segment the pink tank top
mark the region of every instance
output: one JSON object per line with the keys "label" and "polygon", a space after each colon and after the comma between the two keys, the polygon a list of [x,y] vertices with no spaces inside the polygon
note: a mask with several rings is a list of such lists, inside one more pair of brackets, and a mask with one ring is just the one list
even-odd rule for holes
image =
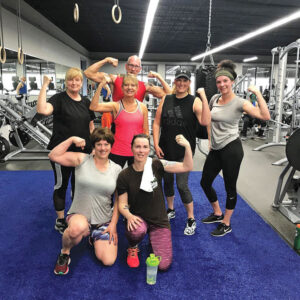
{"label": "pink tank top", "polygon": [[141,109],[139,101],[136,100],[137,105],[137,109],[133,112],[127,112],[124,108],[122,101],[119,101],[120,105],[120,109],[117,115],[114,120],[116,128],[115,135],[115,141],[112,148],[111,153],[116,155],[127,156],[133,156],[131,149],[131,142],[134,135],[143,133],[143,128],[144,120],[143,113]]}
{"label": "pink tank top", "polygon": [[[113,101],[120,101],[124,96],[122,89],[123,77],[119,76],[118,75],[114,82],[114,86],[113,93],[112,97]],[[143,102],[144,96],[145,98],[146,88],[145,83],[141,81],[138,81],[138,89],[135,95],[135,98],[142,102]]]}

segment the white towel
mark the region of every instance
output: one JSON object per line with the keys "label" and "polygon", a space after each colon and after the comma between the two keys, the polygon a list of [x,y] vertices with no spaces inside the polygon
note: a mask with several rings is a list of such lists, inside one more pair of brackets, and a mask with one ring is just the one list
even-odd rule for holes
{"label": "white towel", "polygon": [[144,167],[144,169],[140,186],[140,190],[141,189],[147,192],[152,192],[153,190],[153,182],[155,178],[154,177],[152,169],[152,158],[148,157]]}

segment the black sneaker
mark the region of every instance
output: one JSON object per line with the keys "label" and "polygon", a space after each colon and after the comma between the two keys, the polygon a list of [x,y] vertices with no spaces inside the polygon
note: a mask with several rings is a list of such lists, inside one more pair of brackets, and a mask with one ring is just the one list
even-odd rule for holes
{"label": "black sneaker", "polygon": [[231,226],[230,225],[228,226],[223,223],[220,223],[215,230],[211,232],[211,235],[216,237],[220,237],[226,235],[226,234],[231,232],[232,230]]}
{"label": "black sneaker", "polygon": [[60,219],[57,218],[56,221],[55,225],[55,229],[61,233],[62,234],[63,234],[65,230],[68,226],[68,225],[64,218]]}
{"label": "black sneaker", "polygon": [[220,216],[214,215],[214,213],[211,214],[211,215],[201,220],[202,223],[208,224],[212,223],[221,222],[223,220],[224,216],[223,214]]}
{"label": "black sneaker", "polygon": [[186,226],[184,230],[184,234],[187,235],[193,235],[195,232],[196,227],[196,223],[195,219],[191,218],[190,217],[187,221]]}
{"label": "black sneaker", "polygon": [[176,214],[175,216],[175,209],[172,209],[168,208],[167,211],[167,215],[169,220],[175,218]]}
{"label": "black sneaker", "polygon": [[242,141],[246,141],[247,139],[247,135],[241,134],[240,137]]}
{"label": "black sneaker", "polygon": [[71,255],[65,254],[60,253],[57,260],[55,267],[54,272],[56,275],[66,275],[69,271],[69,265],[71,261],[70,256]]}

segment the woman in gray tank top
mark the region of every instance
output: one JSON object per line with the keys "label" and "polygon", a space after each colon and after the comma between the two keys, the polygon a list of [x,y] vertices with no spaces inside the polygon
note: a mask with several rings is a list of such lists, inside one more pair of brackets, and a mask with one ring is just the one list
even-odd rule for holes
{"label": "woman in gray tank top", "polygon": [[[270,116],[267,105],[260,91],[254,86],[249,86],[248,90],[257,96],[258,106],[254,107],[250,102],[243,99],[234,94],[232,87],[237,76],[235,70],[235,64],[229,60],[225,60],[219,63],[215,76],[217,87],[221,95],[217,95],[213,96],[209,104],[211,112],[211,123],[208,127],[208,135],[210,143],[210,151],[205,162],[201,181],[201,185],[213,209],[213,213],[206,218],[202,219],[202,223],[220,223],[215,230],[210,233],[214,236],[223,236],[232,231],[230,222],[237,200],[236,184],[239,173],[240,166],[243,158],[243,150],[241,142],[239,138],[238,124],[243,112],[255,118],[263,120],[269,120]],[[216,193],[212,186],[213,181],[221,170],[222,170],[227,196],[225,214],[222,213]]]}
{"label": "woman in gray tank top", "polygon": [[75,167],[76,188],[72,204],[69,210],[67,219],[68,227],[64,232],[62,239],[62,248],[57,260],[54,271],[55,275],[64,275],[68,273],[70,261],[70,252],[73,247],[80,243],[83,238],[90,235],[90,243],[94,245],[95,253],[96,257],[105,265],[109,266],[115,263],[117,255],[117,242],[118,240],[116,227],[119,216],[117,198],[115,196],[115,204],[113,210],[111,206],[111,195],[115,192],[117,177],[122,168],[107,158],[114,142],[114,137],[111,131],[107,128],[96,128],[91,135],[91,141],[93,148],[92,154],[87,154],[79,152],[67,152],[69,147],[74,144],[78,147],[84,147],[86,143],[84,139],[77,137],[71,137],[58,145],[50,152],[49,157],[51,160],[64,166],[70,166]]}

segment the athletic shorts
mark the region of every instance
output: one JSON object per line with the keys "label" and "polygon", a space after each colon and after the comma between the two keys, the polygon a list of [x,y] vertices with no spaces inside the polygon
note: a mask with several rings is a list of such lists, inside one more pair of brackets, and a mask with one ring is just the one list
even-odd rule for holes
{"label": "athletic shorts", "polygon": [[106,224],[98,225],[91,225],[90,232],[90,236],[94,242],[98,240],[109,240],[109,233],[107,232],[103,234],[103,231],[106,230],[109,225],[109,223],[104,223]]}

